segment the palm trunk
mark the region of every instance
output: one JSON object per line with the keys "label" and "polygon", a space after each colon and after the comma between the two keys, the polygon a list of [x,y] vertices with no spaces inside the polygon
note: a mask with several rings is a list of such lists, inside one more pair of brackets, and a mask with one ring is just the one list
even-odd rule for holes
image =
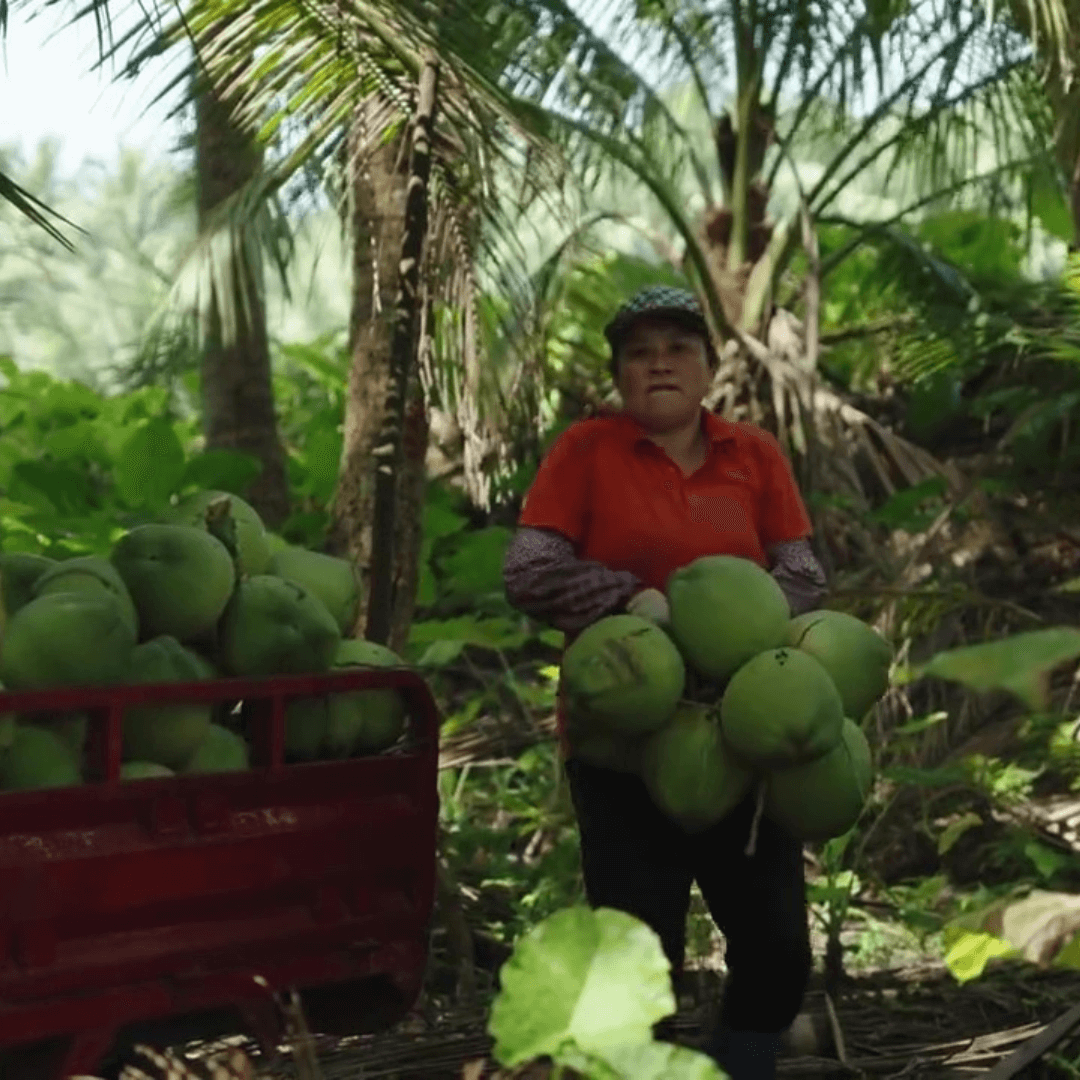
{"label": "palm trunk", "polygon": [[[262,471],[244,494],[269,527],[278,527],[289,514],[289,496],[285,457],[279,436],[273,394],[261,265],[249,266],[245,264],[232,266],[232,283],[238,315],[236,339],[228,344],[223,339],[219,296],[213,297],[210,329],[202,360],[202,388],[204,407],[204,427],[207,449],[224,449],[250,454],[262,463]],[[232,121],[229,104],[208,87],[203,87],[196,104],[196,157],[199,227],[204,229],[213,211],[259,172],[263,153],[255,140]],[[247,310],[238,301],[243,292],[248,295]]]}
{"label": "palm trunk", "polygon": [[436,102],[438,63],[432,55],[425,60],[419,81],[418,104],[414,124],[412,154],[394,315],[390,362],[390,375],[382,428],[377,441],[370,584],[366,636],[370,640],[385,644],[390,636],[395,597],[395,527],[399,480],[402,476],[403,431],[406,420],[406,399],[408,388],[418,370],[417,355],[420,314],[420,268],[427,225],[427,198],[431,159],[431,139]]}
{"label": "palm trunk", "polygon": [[[399,287],[399,266],[404,246],[408,176],[402,165],[404,142],[398,138],[362,155],[362,164],[351,180],[350,228],[353,236],[353,300],[350,321],[350,348],[352,359],[346,400],[343,455],[327,549],[349,558],[359,568],[366,597],[371,594],[376,475],[374,454],[387,421],[387,404],[391,383],[392,319]],[[391,590],[393,599],[388,644],[396,652],[404,648],[414,607],[419,566],[428,430],[425,396],[418,377],[408,377],[400,464],[396,476]],[[362,106],[350,137],[349,158],[372,138],[366,123],[368,114]],[[368,630],[367,605],[361,606],[353,633],[362,638]]]}

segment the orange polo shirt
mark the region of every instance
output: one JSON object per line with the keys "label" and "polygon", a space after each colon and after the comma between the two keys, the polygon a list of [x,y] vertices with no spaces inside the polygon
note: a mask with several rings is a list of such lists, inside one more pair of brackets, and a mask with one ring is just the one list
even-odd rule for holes
{"label": "orange polo shirt", "polygon": [[[726,554],[747,558],[768,569],[766,549],[777,542],[806,538],[812,533],[811,523],[788,462],[774,436],[753,424],[729,422],[703,408],[702,413],[708,447],[706,462],[688,477],[663,449],[649,439],[644,429],[623,412],[610,413],[575,423],[558,438],[544,460],[524,502],[518,525],[557,531],[573,542],[578,558],[596,560],[614,570],[630,571],[648,586],[664,592],[670,573],[705,555]],[[559,724],[565,728],[560,695]]]}

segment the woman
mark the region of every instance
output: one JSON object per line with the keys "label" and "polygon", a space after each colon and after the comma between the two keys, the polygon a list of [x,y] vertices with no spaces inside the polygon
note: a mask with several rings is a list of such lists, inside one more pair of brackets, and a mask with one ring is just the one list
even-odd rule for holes
{"label": "woman", "polygon": [[[656,286],[642,291],[619,310],[605,332],[612,351],[611,372],[624,402],[623,410],[578,422],[561,435],[547,455],[527,496],[504,566],[507,597],[515,607],[574,636],[597,619],[620,612],[635,613],[663,625],[670,617],[664,589],[669,573],[703,555],[727,554],[748,558],[771,570],[796,615],[817,606],[825,591],[825,576],[809,545],[810,521],[786,459],[772,435],[752,425],[726,422],[701,406],[718,364],[706,321],[692,293]],[[659,936],[675,975],[682,971],[690,887],[695,879],[725,940],[727,976],[719,1023],[703,1048],[736,1080],[772,1079],[780,1036],[798,1013],[811,966],[801,843],[767,819],[761,819],[754,856],[744,854],[755,803],[752,795],[704,834],[689,835],[655,809],[640,777],[576,760],[567,741],[563,708],[559,706],[560,742],[580,833],[584,882],[589,904],[623,910],[645,921]]]}

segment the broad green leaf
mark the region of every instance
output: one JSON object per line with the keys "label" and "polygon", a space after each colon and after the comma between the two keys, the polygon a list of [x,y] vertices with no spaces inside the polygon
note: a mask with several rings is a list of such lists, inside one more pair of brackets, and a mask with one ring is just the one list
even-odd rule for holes
{"label": "broad green leaf", "polygon": [[416,601],[417,608],[424,608],[432,606],[437,598],[437,584],[431,564],[433,542],[429,537],[421,541],[421,548],[418,561],[419,567]]}
{"label": "broad green leaf", "polygon": [[155,418],[140,426],[125,443],[114,466],[114,480],[119,494],[128,507],[164,507],[181,482],[185,469],[185,453],[171,423],[163,418]]}
{"label": "broad green leaf", "polygon": [[100,438],[99,423],[92,420],[81,420],[48,433],[43,440],[43,446],[54,459],[59,460],[78,458],[101,461],[106,457]]}
{"label": "broad green leaf", "polygon": [[1054,966],[1076,970],[1080,970],[1080,933],[1077,933],[1060,951],[1054,961]]}
{"label": "broad green leaf", "polygon": [[1049,703],[1049,674],[1061,665],[1080,657],[1080,631],[1067,627],[1056,627],[1011,636],[1003,639],[939,653],[919,669],[919,677],[935,677],[957,682],[977,691],[1009,690],[1032,709],[1046,710]]}
{"label": "broad green leaf", "polygon": [[423,536],[433,541],[459,532],[467,526],[468,519],[456,513],[448,506],[440,502],[434,502],[429,500],[424,509],[423,528]]}
{"label": "broad green leaf", "polygon": [[1076,862],[1074,857],[1034,840],[1026,842],[1023,849],[1025,855],[1031,862],[1042,879],[1047,881],[1064,868]]}
{"label": "broad green leaf", "polygon": [[981,910],[956,920],[945,929],[944,940],[948,950],[945,961],[955,976],[960,979],[973,978],[980,974],[989,960],[996,956],[1016,956],[1042,967],[1052,964],[1071,966],[1077,937],[1080,932],[1080,896],[1035,889],[1024,895],[1002,899]]}
{"label": "broad green leaf", "polygon": [[548,629],[537,635],[540,641],[556,649],[562,649],[565,642],[565,634],[561,631],[552,629]]}
{"label": "broad green leaf", "polygon": [[447,620],[433,620],[414,623],[410,629],[409,644],[415,648],[437,641],[448,640],[459,641],[465,644],[492,649],[518,649],[530,636],[520,628],[519,621],[502,617],[479,619],[470,615]]}
{"label": "broad green leaf", "polygon": [[8,494],[14,502],[25,502],[39,511],[65,513],[77,512],[86,508],[89,491],[88,477],[85,469],[47,459],[21,461],[13,468]]}
{"label": "broad green leaf", "polygon": [[961,930],[951,934],[946,934],[945,939],[948,946],[944,961],[951,974],[961,983],[969,981],[980,976],[990,961],[997,958],[1015,955],[1015,951],[1006,943],[993,935],[981,931]]}
{"label": "broad green leaf", "polygon": [[[641,1045],[616,1046],[593,1055],[594,1063],[598,1057],[617,1076],[625,1080],[723,1080],[727,1075],[710,1056],[686,1047],[655,1041]],[[573,1066],[572,1060],[556,1059],[562,1064]]]}
{"label": "broad green leaf", "polygon": [[417,665],[421,667],[444,667],[457,660],[467,643],[462,640],[437,640],[428,645],[417,661]]}
{"label": "broad green leaf", "polygon": [[669,966],[658,937],[646,924],[620,911],[575,906],[552,915],[520,940],[500,973],[501,991],[492,1008],[488,1028],[495,1041],[493,1055],[502,1066],[511,1068],[543,1056],[556,1056],[572,1042],[583,1053],[602,1057],[613,1048],[649,1044],[652,1025],[675,1010]]}
{"label": "broad green leaf", "polygon": [[452,595],[473,597],[503,591],[502,569],[504,556],[511,537],[511,530],[500,526],[493,526],[480,530],[460,533],[454,542],[453,551],[439,558],[438,563],[446,592]]}
{"label": "broad green leaf", "polygon": [[307,474],[303,486],[307,492],[325,504],[332,499],[336,486],[341,465],[343,435],[337,430],[336,417],[330,418],[325,415],[319,417],[305,440],[301,457]]}
{"label": "broad green leaf", "polygon": [[233,494],[241,494],[261,472],[262,463],[254,456],[240,452],[213,448],[195,456],[188,461],[183,478],[184,487],[196,487],[200,489],[224,491]]}

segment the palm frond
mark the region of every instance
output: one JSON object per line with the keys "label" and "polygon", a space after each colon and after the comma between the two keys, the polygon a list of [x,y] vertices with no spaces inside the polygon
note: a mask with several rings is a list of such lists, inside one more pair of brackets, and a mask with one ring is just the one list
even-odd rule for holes
{"label": "palm frond", "polygon": [[73,244],[54,224],[50,217],[58,220],[86,236],[85,231],[37,198],[4,172],[0,170],[0,199],[7,202],[50,235],[54,239],[70,251],[75,251]]}

